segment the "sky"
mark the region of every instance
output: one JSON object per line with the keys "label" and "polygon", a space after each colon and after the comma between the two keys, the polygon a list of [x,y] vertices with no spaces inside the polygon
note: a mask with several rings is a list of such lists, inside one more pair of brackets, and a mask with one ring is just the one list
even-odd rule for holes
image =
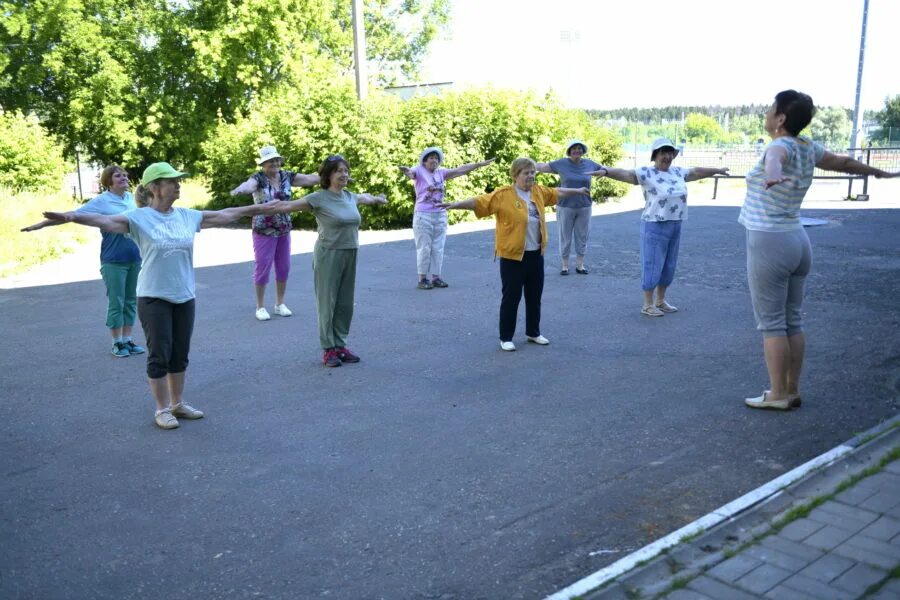
{"label": "sky", "polygon": [[[456,88],[486,85],[545,93],[550,88],[570,107],[602,109],[675,105],[770,104],[776,92],[791,88],[810,94],[816,105],[854,107],[864,0],[451,0],[451,24],[432,46],[423,66],[422,83],[453,82]],[[870,0],[860,107],[881,110],[885,97],[900,94],[900,0]]]}

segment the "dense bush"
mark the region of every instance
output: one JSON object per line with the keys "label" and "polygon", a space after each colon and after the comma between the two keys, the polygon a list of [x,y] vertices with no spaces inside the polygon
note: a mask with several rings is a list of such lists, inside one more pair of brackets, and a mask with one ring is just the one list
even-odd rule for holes
{"label": "dense bush", "polygon": [[[351,190],[385,194],[390,202],[386,207],[362,207],[366,227],[377,228],[405,227],[411,225],[414,201],[413,185],[399,172],[398,165],[413,166],[424,147],[440,146],[445,154],[444,166],[451,167],[496,156],[498,162],[448,183],[447,201],[467,198],[510,183],[507,167],[517,156],[530,156],[540,162],[561,157],[567,140],[578,137],[590,146],[590,157],[603,164],[614,164],[620,156],[621,141],[617,136],[596,126],[583,111],[567,110],[555,98],[488,88],[401,100],[389,94],[375,93],[362,103],[358,102],[350,84],[286,89],[265,99],[255,111],[234,123],[220,123],[204,147],[201,168],[210,180],[214,208],[247,203],[248,198],[230,198],[227,192],[256,170],[255,159],[259,146],[272,143],[286,159],[285,168],[306,173],[315,172],[323,159],[330,154],[342,154],[351,163]],[[594,199],[623,195],[622,185],[602,179],[593,188]],[[297,216],[297,223],[308,227],[313,223],[309,214]],[[557,185],[557,177],[541,176],[544,184]],[[466,218],[466,213],[453,213],[452,219]]]}
{"label": "dense bush", "polygon": [[0,108],[0,186],[15,191],[58,191],[61,186],[61,179],[67,168],[60,149],[53,138],[48,135],[41,126],[36,117],[23,115],[18,112],[5,112]]}

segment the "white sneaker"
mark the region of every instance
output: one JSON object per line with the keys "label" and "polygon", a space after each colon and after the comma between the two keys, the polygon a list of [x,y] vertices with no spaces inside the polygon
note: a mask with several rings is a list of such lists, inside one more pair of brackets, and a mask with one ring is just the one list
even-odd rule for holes
{"label": "white sneaker", "polygon": [[204,413],[201,411],[184,403],[180,403],[175,405],[170,406],[171,414],[177,417],[189,419],[199,419],[204,417]]}
{"label": "white sneaker", "polygon": [[273,311],[275,314],[284,317],[289,317],[292,315],[292,311],[283,303],[274,306]]}
{"label": "white sneaker", "polygon": [[502,341],[501,340],[500,345],[501,350],[510,352],[516,350],[516,348],[513,342],[511,341]]}
{"label": "white sneaker", "polygon": [[535,336],[537,337],[526,336],[528,342],[534,343],[540,345],[547,345],[550,343],[549,340],[542,335]]}
{"label": "white sneaker", "polygon": [[257,320],[261,321],[265,321],[270,320],[270,316],[266,308],[262,307],[262,308],[257,309],[255,315]]}
{"label": "white sneaker", "polygon": [[165,429],[173,429],[179,427],[179,423],[172,413],[172,409],[169,407],[164,409],[158,410],[155,413],[155,421],[158,427]]}

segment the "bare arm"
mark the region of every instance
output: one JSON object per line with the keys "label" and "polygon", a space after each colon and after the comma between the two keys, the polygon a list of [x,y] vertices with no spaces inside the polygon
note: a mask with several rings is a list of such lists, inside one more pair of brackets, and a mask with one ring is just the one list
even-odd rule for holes
{"label": "bare arm", "polygon": [[468,199],[451,203],[445,203],[438,206],[450,210],[475,210],[475,198],[470,198]]}
{"label": "bare arm", "polygon": [[296,173],[292,181],[292,187],[313,187],[319,184],[320,178],[318,174],[306,174]]}
{"label": "bare arm", "polygon": [[872,167],[845,155],[837,155],[826,151],[821,160],[817,162],[816,166],[823,169],[861,175],[872,175],[878,178],[889,178],[899,176],[900,172],[892,173],[888,172]]}
{"label": "bare arm", "polygon": [[448,170],[445,174],[445,180],[453,179],[454,178],[465,175],[476,169],[486,166],[495,161],[497,158],[491,158],[487,160],[475,163],[470,163],[462,165],[453,169]]}
{"label": "bare arm", "polygon": [[399,166],[399,170],[407,177],[414,180],[415,179],[415,175],[411,167]]}
{"label": "bare arm", "polygon": [[43,215],[47,220],[59,224],[72,222],[88,226],[95,227],[107,232],[123,234],[130,232],[128,218],[122,214],[112,215],[103,215],[70,211],[68,212],[44,212]]}
{"label": "bare arm", "polygon": [[590,191],[587,187],[575,188],[566,188],[558,187],[557,191],[560,198],[578,194],[585,195],[590,195]]}
{"label": "bare arm", "polygon": [[729,168],[692,167],[688,176],[684,178],[686,182],[694,181],[717,175],[728,175]]}
{"label": "bare arm", "polygon": [[554,174],[554,172],[548,163],[539,162],[541,163],[536,163],[536,171],[542,173],[550,174]]}
{"label": "bare arm", "polygon": [[635,173],[631,170],[616,168],[601,167],[601,168],[595,171],[588,173],[588,175],[596,177],[608,177],[615,180],[630,184],[637,185],[638,181]]}
{"label": "bare arm", "polygon": [[280,201],[276,203],[267,203],[270,204],[278,204],[274,209],[274,213],[283,213],[298,212],[311,209],[312,208],[305,197],[297,200],[287,201]]}
{"label": "bare arm", "polygon": [[788,157],[786,149],[780,146],[774,146],[767,149],[764,161],[764,171],[766,175],[765,187],[768,188],[787,180],[783,175],[783,165],[787,160]]}
{"label": "bare arm", "polygon": [[62,225],[65,222],[54,221],[47,219],[42,221],[23,228],[19,231],[25,232],[29,232],[39,230],[45,227]]}
{"label": "bare arm", "polygon": [[368,193],[361,193],[356,195],[358,205],[359,204],[369,205],[380,204],[386,204],[387,200],[383,194],[378,196],[373,195]]}
{"label": "bare arm", "polygon": [[258,189],[258,184],[255,178],[251,177],[231,191],[230,194],[232,196],[248,194],[252,194],[254,192]]}
{"label": "bare arm", "polygon": [[263,204],[256,204],[238,207],[234,207],[213,211],[202,211],[202,215],[201,228],[218,227],[224,226],[244,217],[264,214],[269,215],[277,213],[284,202],[277,201]]}

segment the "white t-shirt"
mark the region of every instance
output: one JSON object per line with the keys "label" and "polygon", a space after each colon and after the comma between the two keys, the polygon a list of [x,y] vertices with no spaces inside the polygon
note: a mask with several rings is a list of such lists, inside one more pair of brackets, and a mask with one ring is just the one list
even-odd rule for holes
{"label": "white t-shirt", "polygon": [[169,213],[162,213],[150,207],[143,207],[123,213],[129,220],[129,236],[139,247],[143,261],[137,284],[137,297],[159,298],[178,305],[195,298],[195,282],[193,264],[193,243],[195,234],[201,230],[202,212],[193,209],[173,208]]}
{"label": "white t-shirt", "polygon": [[538,209],[536,205],[531,198],[530,192],[526,192],[516,187],[516,191],[518,195],[525,203],[528,213],[528,224],[526,230],[526,236],[525,251],[541,250],[541,240],[540,217]]}
{"label": "white t-shirt", "polygon": [[692,170],[688,168],[671,166],[668,171],[661,171],[654,166],[644,166],[637,168],[634,172],[639,184],[642,188],[645,201],[645,207],[641,217],[645,221],[662,221],[683,220],[687,218],[687,188],[685,180]]}

